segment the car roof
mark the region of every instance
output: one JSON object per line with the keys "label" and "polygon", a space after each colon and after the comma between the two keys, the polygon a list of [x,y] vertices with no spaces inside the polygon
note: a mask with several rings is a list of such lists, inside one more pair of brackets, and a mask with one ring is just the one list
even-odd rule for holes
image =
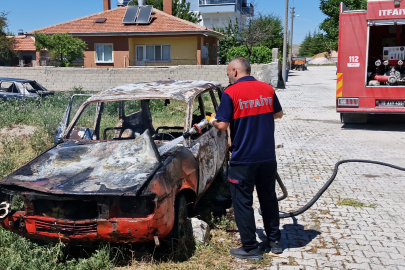
{"label": "car roof", "polygon": [[87,102],[118,100],[143,99],[173,99],[182,100],[188,103],[193,100],[200,93],[211,88],[218,88],[222,85],[216,82],[208,81],[180,80],[168,80],[166,81],[140,82],[140,83],[127,84],[115,87],[98,93],[89,98]]}
{"label": "car roof", "polygon": [[23,83],[29,82],[33,82],[33,80],[22,79],[14,78],[6,78],[0,77],[0,81],[9,81]]}

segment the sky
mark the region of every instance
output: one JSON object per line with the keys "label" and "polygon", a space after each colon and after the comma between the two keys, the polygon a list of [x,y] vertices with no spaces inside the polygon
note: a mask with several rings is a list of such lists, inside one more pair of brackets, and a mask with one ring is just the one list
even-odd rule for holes
{"label": "sky", "polygon": [[[0,0],[0,12],[9,12],[7,16],[9,25],[7,28],[15,34],[21,29],[25,32],[78,18],[103,11],[103,0],[70,0],[66,1],[56,0],[42,0],[38,1],[28,0]],[[319,9],[320,0],[289,0],[289,7],[294,7],[295,7],[295,15],[301,15],[294,18],[293,35],[293,44],[301,43],[309,31],[313,32],[325,18],[323,14]],[[285,1],[279,0],[253,0],[257,7],[256,11],[278,15],[284,22],[285,12]],[[117,0],[111,0],[112,7],[116,6]],[[291,9],[289,8],[289,20],[288,27],[290,30],[290,19]]]}

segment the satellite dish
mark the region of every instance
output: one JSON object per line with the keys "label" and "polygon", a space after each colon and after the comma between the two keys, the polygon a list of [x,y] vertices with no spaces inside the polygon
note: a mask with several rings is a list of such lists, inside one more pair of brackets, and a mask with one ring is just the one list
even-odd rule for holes
{"label": "satellite dish", "polygon": [[123,5],[124,0],[117,0],[118,4],[119,5]]}
{"label": "satellite dish", "polygon": [[207,58],[208,56],[208,48],[205,46],[201,46],[201,57],[203,58]]}

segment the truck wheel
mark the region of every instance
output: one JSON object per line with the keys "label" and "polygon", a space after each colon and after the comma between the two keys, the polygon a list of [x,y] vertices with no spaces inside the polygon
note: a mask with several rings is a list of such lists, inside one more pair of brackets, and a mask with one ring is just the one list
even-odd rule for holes
{"label": "truck wheel", "polygon": [[341,122],[347,124],[362,124],[367,123],[367,114],[349,113],[341,113]]}

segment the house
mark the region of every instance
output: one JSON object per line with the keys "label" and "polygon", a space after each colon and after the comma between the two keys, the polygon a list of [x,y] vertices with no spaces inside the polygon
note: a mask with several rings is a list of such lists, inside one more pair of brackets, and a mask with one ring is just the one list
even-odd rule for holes
{"label": "house", "polygon": [[200,25],[210,28],[224,27],[228,25],[230,21],[239,21],[239,27],[242,28],[243,23],[246,19],[246,17],[251,17],[254,13],[254,6],[246,0],[187,0],[190,4],[190,10],[201,14],[201,20]]}
{"label": "house", "polygon": [[[48,51],[42,50],[39,52],[36,51],[36,47],[34,45],[35,41],[34,37],[25,35],[20,31],[17,36],[11,36],[8,38],[14,38],[14,50],[17,51],[19,56],[18,63],[14,63],[22,67],[35,67],[41,65],[40,62],[41,56],[43,59],[48,57]],[[46,65],[43,62],[42,65]]]}
{"label": "house", "polygon": [[137,7],[120,5],[111,10],[110,0],[103,0],[104,11],[99,13],[35,30],[27,32],[27,36],[33,36],[37,31],[45,34],[68,33],[85,41],[88,46],[84,54],[84,67],[103,68],[124,68],[132,66],[203,65],[217,65],[217,50],[220,39],[224,37],[221,33],[171,15],[172,11],[172,0],[164,0],[164,12],[149,6],[141,6]]}

